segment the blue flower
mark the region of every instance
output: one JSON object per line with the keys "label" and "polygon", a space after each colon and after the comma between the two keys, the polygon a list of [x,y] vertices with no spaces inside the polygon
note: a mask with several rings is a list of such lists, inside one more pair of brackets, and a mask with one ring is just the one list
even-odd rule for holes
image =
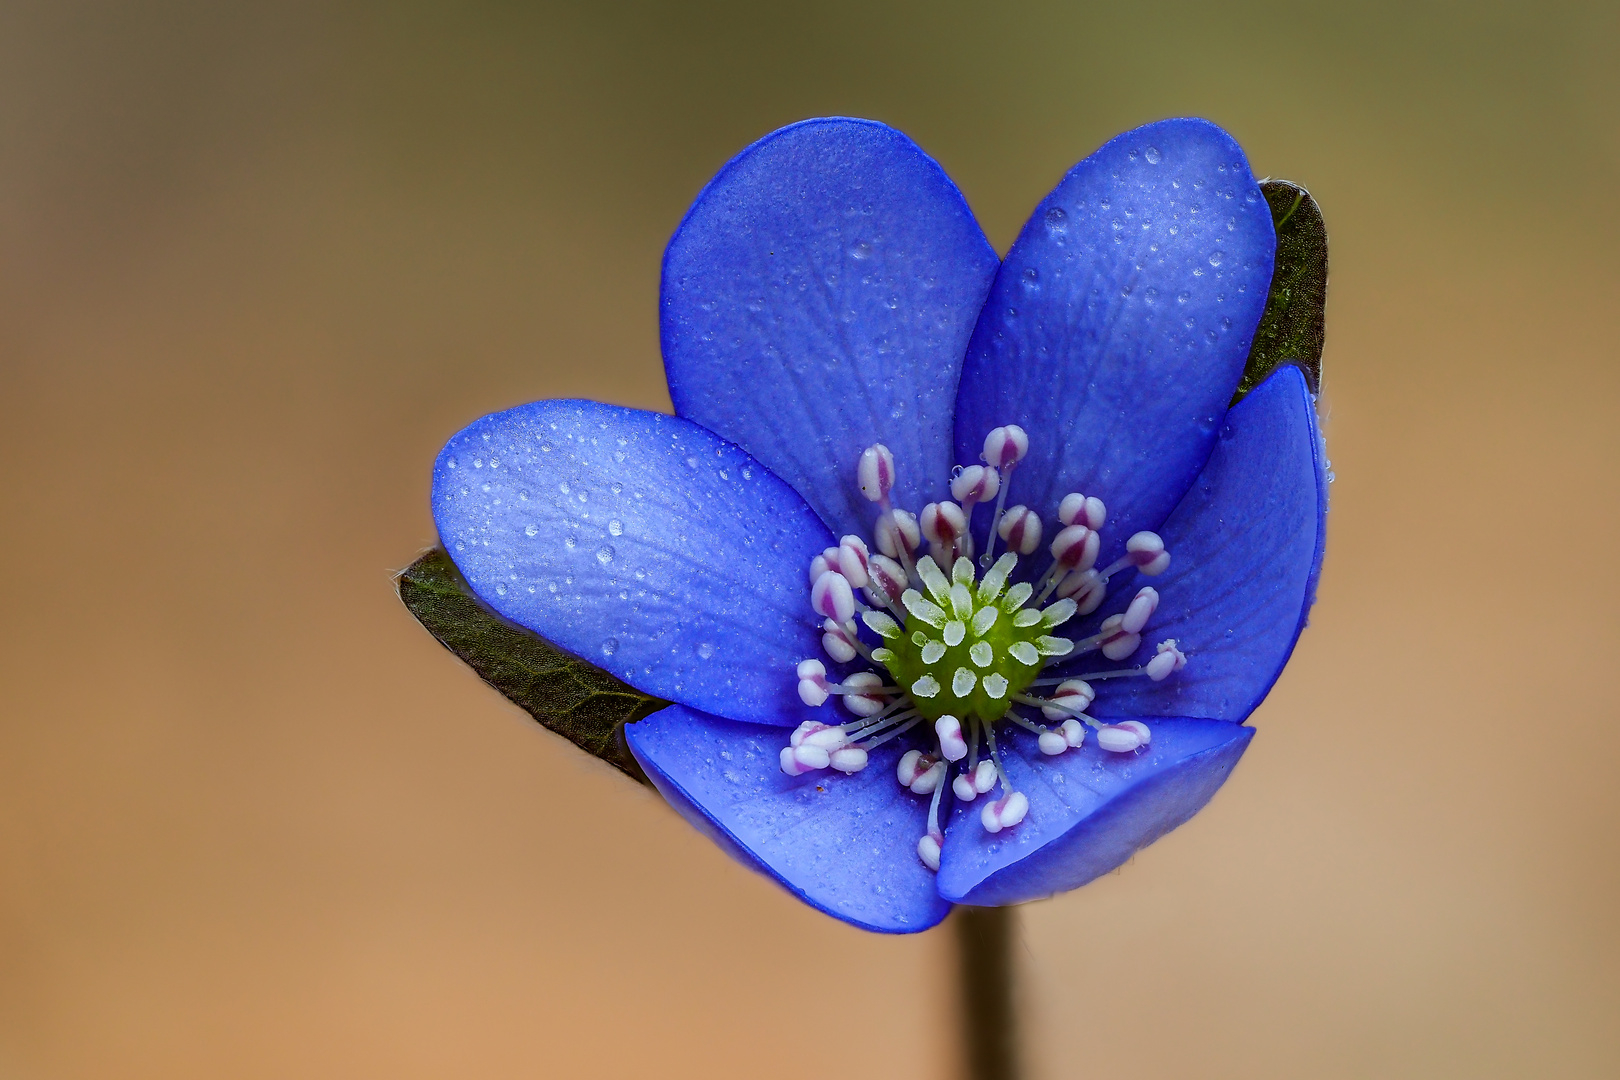
{"label": "blue flower", "polygon": [[1205,120],[1166,120],[1119,136],[1073,168],[1037,208],[1005,259],[999,261],[950,178],[902,134],[875,122],[822,118],[783,128],[740,153],[701,192],[666,250],[660,330],[676,417],[579,400],[540,401],[481,418],[451,439],[436,462],[432,504],[444,546],[481,600],[504,616],[673,705],[626,729],[629,747],[671,805],[728,851],[824,912],[873,931],[912,932],[937,924],[954,903],[1002,906],[1072,889],[1106,872],[1198,811],[1224,781],[1254,733],[1244,722],[1280,675],[1312,604],[1324,543],[1325,473],[1313,401],[1300,371],[1286,366],[1228,410],[1267,298],[1276,244],[1269,210],[1238,144]]}

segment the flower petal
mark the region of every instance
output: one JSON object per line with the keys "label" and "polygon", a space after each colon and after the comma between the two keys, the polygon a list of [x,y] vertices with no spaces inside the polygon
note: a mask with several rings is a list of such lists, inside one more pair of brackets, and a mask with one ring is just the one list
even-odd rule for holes
{"label": "flower petal", "polygon": [[824,771],[791,778],[780,771],[778,752],[788,743],[784,736],[673,706],[625,728],[627,744],[659,790],[679,813],[746,866],[771,876],[799,898],[826,913],[864,929],[893,933],[919,932],[939,923],[951,908],[936,892],[933,875],[919,860],[915,845],[926,829],[928,801],[898,786],[894,767],[903,749],[896,740],[873,751],[867,769],[849,776]]}
{"label": "flower petal", "polygon": [[800,659],[818,654],[820,632],[808,602],[807,567],[833,538],[794,490],[741,450],[687,420],[587,401],[548,400],[482,417],[450,440],[435,463],[433,511],[443,545],[478,596],[496,612],[651,694],[752,722],[791,726],[812,715],[797,697],[794,667]]}
{"label": "flower petal", "polygon": [[914,509],[943,495],[951,461],[951,418],[962,356],[998,261],[957,188],[939,166],[902,133],[872,121],[834,118],[805,121],[770,134],[734,157],[698,196],[664,255],[661,301],[662,347],[675,410],[742,446],[795,487],[837,533],[867,533],[874,511],[857,488],[855,466],[861,450],[880,441],[893,451],[897,466],[896,502]]}
{"label": "flower petal", "polygon": [[[959,463],[978,461],[986,432],[998,425],[1019,423],[1030,435],[1031,452],[1017,470],[1011,498],[1049,517],[1068,491],[1101,497],[1109,512],[1102,559],[1111,561],[1134,531],[1158,528],[1198,475],[1241,374],[1267,297],[1276,247],[1270,213],[1240,147],[1220,127],[1196,118],[1154,123],[1117,137],[1074,167],[1031,217],[1001,267],[968,349],[957,404],[955,444]],[[990,518],[981,511],[977,525],[983,531]]]}
{"label": "flower petal", "polygon": [[1254,729],[1224,721],[1156,717],[1147,721],[1153,734],[1150,746],[1129,754],[1114,754],[1099,749],[1092,734],[1082,747],[1052,758],[1039,753],[1034,734],[1015,729],[997,739],[1004,745],[1003,762],[1014,788],[1027,796],[1030,806],[1024,821],[1001,833],[990,834],[980,825],[980,802],[957,806],[947,830],[938,879],[939,894],[952,902],[998,907],[1040,898],[1079,887],[1124,863],[1131,855],[1192,817],[1218,790],[1252,738]]}
{"label": "flower petal", "polygon": [[[1279,676],[1306,623],[1323,557],[1327,500],[1326,465],[1315,411],[1303,373],[1291,365],[1279,369],[1228,413],[1215,448],[1202,474],[1163,527],[1163,535],[1173,559],[1168,571],[1150,582],[1161,598],[1135,662],[1144,664],[1154,653],[1154,643],[1173,637],[1188,658],[1186,667],[1159,684],[1138,678],[1100,681],[1094,713],[1101,717],[1173,714],[1242,721],[1258,706]],[[1111,598],[1117,610],[1136,589],[1128,586]]]}

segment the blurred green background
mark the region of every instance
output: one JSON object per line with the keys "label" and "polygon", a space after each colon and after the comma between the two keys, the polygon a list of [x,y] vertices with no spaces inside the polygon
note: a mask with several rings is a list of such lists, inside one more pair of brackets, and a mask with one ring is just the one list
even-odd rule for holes
{"label": "blurred green background", "polygon": [[690,199],[726,158],[764,132],[809,115],[878,117],[910,133],[957,180],[999,249],[1067,166],[1119,131],[1166,115],[1203,114],[1235,133],[1257,170],[1307,184],[1327,214],[1333,257],[1323,414],[1337,478],[1320,604],[1235,779],[1197,820],[1087,889],[1023,909],[1022,1008],[1035,1077],[1609,1077],[1620,1074],[1620,740],[1610,683],[1620,633],[1615,559],[1620,259],[1620,16],[1613,4],[446,5],[0,3],[0,766],[0,1079],[91,1077],[951,1076],[956,1069],[949,934],[871,938],[818,915],[728,861],[647,794],[538,729],[429,640],[394,599],[389,575],[435,538],[425,496],[432,455],[470,418],[528,399],[576,395],[667,409],[655,329],[659,255]]}

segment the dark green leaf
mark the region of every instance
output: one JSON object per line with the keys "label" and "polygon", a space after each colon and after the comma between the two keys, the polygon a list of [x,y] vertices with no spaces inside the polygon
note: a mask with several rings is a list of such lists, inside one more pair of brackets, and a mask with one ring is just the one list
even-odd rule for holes
{"label": "dark green leaf", "polygon": [[1282,364],[1294,364],[1302,370],[1313,393],[1320,389],[1328,266],[1327,232],[1317,203],[1304,188],[1288,181],[1266,180],[1260,186],[1272,213],[1277,239],[1275,269],[1269,296],[1233,405]]}
{"label": "dark green leaf", "polygon": [[532,632],[504,620],[481,605],[445,552],[434,548],[398,576],[396,584],[402,601],[416,618],[437,639],[510,700],[520,706],[545,727],[644,783],[647,779],[625,745],[621,728],[670,704],[632,688],[606,672],[559,649]]}

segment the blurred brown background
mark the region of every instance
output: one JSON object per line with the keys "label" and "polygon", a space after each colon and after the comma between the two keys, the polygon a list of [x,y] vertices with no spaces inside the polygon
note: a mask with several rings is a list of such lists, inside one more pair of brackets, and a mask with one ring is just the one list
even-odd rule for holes
{"label": "blurred brown background", "polygon": [[950,936],[869,937],[816,914],[732,864],[646,793],[537,728],[435,644],[395,600],[389,576],[434,539],[426,500],[430,461],[445,437],[476,415],[535,397],[580,395],[667,409],[655,332],[660,250],[693,194],[730,154],[777,125],[820,113],[874,116],[907,130],[955,176],[1000,249],[1064,168],[1118,131],[1165,115],[1203,113],[1234,131],[1259,171],[1306,182],[1324,205],[1334,245],[1324,417],[1337,476],[1320,606],[1234,780],[1203,815],[1107,880],[1023,911],[1024,1009],[1036,1077],[1609,1077],[1620,1074],[1620,741],[1611,689],[1620,630],[1615,557],[1620,245],[1620,26],[1613,4],[1367,3],[1335,11],[1288,3],[738,6],[7,2],[0,6],[0,767],[0,1077],[951,1077]]}

